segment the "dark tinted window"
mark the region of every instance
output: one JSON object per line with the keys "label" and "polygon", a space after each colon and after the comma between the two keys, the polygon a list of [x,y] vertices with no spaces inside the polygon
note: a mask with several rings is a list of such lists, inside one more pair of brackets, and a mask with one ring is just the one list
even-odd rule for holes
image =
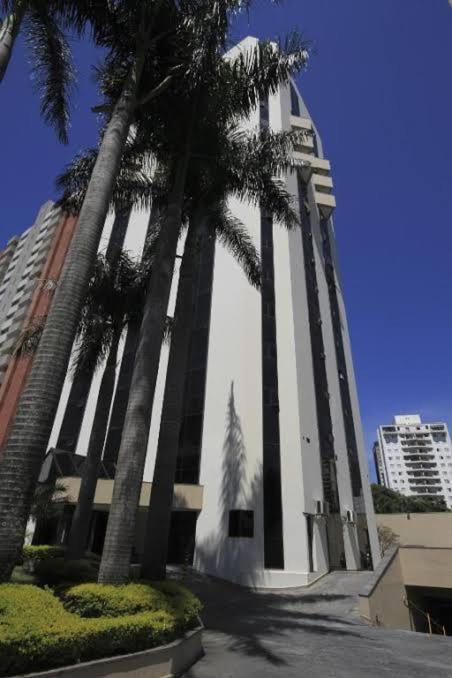
{"label": "dark tinted window", "polygon": [[229,537],[235,537],[254,538],[254,512],[249,510],[231,510],[229,513]]}
{"label": "dark tinted window", "polygon": [[300,116],[300,110],[299,99],[295,89],[293,85],[291,83],[290,87],[291,103],[291,111],[292,115],[299,116]]}

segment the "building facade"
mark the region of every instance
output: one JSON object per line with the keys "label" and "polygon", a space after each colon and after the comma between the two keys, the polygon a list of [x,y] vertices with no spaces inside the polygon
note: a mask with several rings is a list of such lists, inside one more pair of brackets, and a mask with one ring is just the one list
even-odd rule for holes
{"label": "building facade", "polygon": [[[286,181],[300,214],[300,228],[288,232],[260,208],[232,199],[228,207],[247,227],[262,256],[262,290],[252,289],[233,257],[210,237],[201,249],[196,284],[196,297],[175,488],[180,497],[191,487],[203,506],[180,502],[173,512],[169,552],[178,560],[187,552],[196,569],[245,585],[280,587],[305,585],[331,568],[361,569],[370,552],[375,563],[380,559],[348,332],[336,251],[332,215],[335,205],[330,163],[324,158],[320,137],[294,82],[262,102],[243,126],[251,130],[269,126],[273,131],[296,129],[307,133],[294,154],[303,171],[287,175]],[[66,381],[49,446],[62,453],[86,454],[100,378],[98,373],[83,388]],[[104,455],[104,472],[113,474],[127,402],[136,338],[130,334],[123,339]],[[163,348],[150,432],[145,480],[151,482],[158,438],[168,347]],[[132,211],[123,240],[125,249],[138,254],[142,248],[149,216]],[[106,224],[103,248],[119,226],[112,217]],[[255,39],[248,38],[235,49],[246,49]],[[169,312],[171,316],[177,280],[176,271]],[[135,547],[139,556],[140,537]]]}
{"label": "building facade", "polygon": [[2,276],[0,287],[0,384],[2,381],[16,343],[39,277],[46,260],[54,232],[60,217],[60,211],[50,200],[40,208],[35,223],[20,236],[12,239],[2,254],[0,261]]}
{"label": "building facade", "polygon": [[[0,328],[0,453],[32,363],[32,355],[14,355],[18,340],[25,329],[41,324],[47,314],[51,304],[54,289],[58,281],[74,231],[76,219],[65,214],[51,202],[47,202],[41,209],[34,225],[19,237],[13,238],[8,244],[0,261],[0,271],[3,275],[0,288],[0,309],[2,321]],[[6,255],[8,260],[7,266],[5,259]]]}
{"label": "building facade", "polygon": [[422,422],[421,417],[417,414],[395,416],[393,424],[383,425],[378,428],[378,453],[379,465],[378,480],[380,484],[408,496],[416,496],[426,498],[443,498],[448,507],[452,507],[452,447],[447,425],[441,422],[429,423]]}

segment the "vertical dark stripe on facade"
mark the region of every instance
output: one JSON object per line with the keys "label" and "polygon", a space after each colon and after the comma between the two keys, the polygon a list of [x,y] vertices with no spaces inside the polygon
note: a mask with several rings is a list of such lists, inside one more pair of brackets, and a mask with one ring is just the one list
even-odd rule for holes
{"label": "vertical dark stripe on facade", "polygon": [[308,202],[307,187],[300,177],[298,183],[302,240],[304,255],[304,265],[306,285],[312,356],[319,440],[323,488],[325,500],[329,502],[331,510],[336,513],[339,509],[338,492],[335,468],[335,459],[334,440],[330,407],[322,326],[314,251],[312,230]]}
{"label": "vertical dark stripe on facade", "polygon": [[[89,372],[75,376],[70,391],[56,447],[69,452],[74,453],[76,449],[94,372]],[[119,212],[115,217],[109,241],[106,252],[106,258],[111,261],[121,252],[126,234],[131,211],[129,208]]]}
{"label": "vertical dark stripe on facade", "polygon": [[[273,218],[261,209],[261,254],[262,276],[261,300],[262,354],[262,381],[263,385],[262,402],[263,428],[263,498],[264,520],[264,567],[270,569],[284,569],[283,523],[282,508],[280,441],[278,383],[277,348],[275,309],[273,226]],[[260,125],[261,129],[269,126],[269,108],[268,100],[260,103]]]}
{"label": "vertical dark stripe on facade", "polygon": [[134,324],[128,329],[115,392],[109,428],[105,444],[103,457],[104,465],[110,475],[114,476],[121,440],[123,427],[128,403],[130,387],[132,378],[140,328],[139,324]]}
{"label": "vertical dark stripe on facade", "polygon": [[199,480],[204,412],[209,338],[215,249],[215,237],[206,235],[200,244],[198,253],[199,261],[195,283],[195,302],[193,311],[194,315],[190,343],[189,362],[186,375],[182,423],[181,427],[175,479],[177,483],[197,484]]}
{"label": "vertical dark stripe on facade", "polygon": [[362,490],[362,484],[356,438],[355,426],[353,416],[350,392],[348,374],[346,363],[343,338],[341,319],[337,294],[334,266],[332,257],[329,226],[328,220],[322,219],[320,224],[327,282],[328,286],[331,316],[333,329],[341,399],[343,417],[351,479],[353,496],[360,497]]}

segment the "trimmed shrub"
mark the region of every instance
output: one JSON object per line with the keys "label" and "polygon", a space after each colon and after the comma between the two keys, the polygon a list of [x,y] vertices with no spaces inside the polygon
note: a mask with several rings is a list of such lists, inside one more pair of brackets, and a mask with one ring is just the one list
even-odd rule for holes
{"label": "trimmed shrub", "polygon": [[167,609],[142,612],[121,617],[83,618],[65,609],[61,601],[50,591],[30,585],[5,584],[0,586],[0,676],[5,676],[52,668],[115,655],[138,651],[165,644],[176,638],[181,629],[181,616]]}
{"label": "trimmed shrub", "polygon": [[199,599],[188,589],[175,580],[166,580],[161,582],[155,582],[151,585],[165,595],[168,603],[179,619],[184,627],[196,622],[202,610],[202,605]]}
{"label": "trimmed shrub", "polygon": [[99,617],[104,616],[115,617],[160,609],[169,609],[165,596],[155,588],[146,584],[134,583],[123,585],[94,584],[85,583],[70,588],[65,593],[63,597],[64,604],[67,609],[83,617]]}
{"label": "trimmed shrub", "polygon": [[37,562],[34,571],[39,581],[43,585],[54,586],[82,582],[96,582],[98,574],[98,563],[90,559],[72,560],[67,561],[63,558],[51,558]]}
{"label": "trimmed shrub", "polygon": [[133,583],[121,585],[91,584],[87,583],[72,587],[65,591],[63,598],[64,606],[69,610],[83,617],[111,617],[163,610],[171,614],[179,628],[186,628],[195,623],[201,610],[200,601],[187,589],[176,581],[166,581],[155,583]]}
{"label": "trimmed shrub", "polygon": [[27,560],[45,560],[64,557],[65,552],[65,548],[63,546],[41,545],[29,545],[23,547],[23,558]]}

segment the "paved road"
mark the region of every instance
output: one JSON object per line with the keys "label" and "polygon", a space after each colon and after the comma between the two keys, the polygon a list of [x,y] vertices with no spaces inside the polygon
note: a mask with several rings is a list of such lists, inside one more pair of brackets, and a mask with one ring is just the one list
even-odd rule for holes
{"label": "paved road", "polygon": [[434,637],[403,631],[392,631],[366,626],[359,620],[356,594],[366,580],[367,574],[332,573],[308,589],[295,589],[283,592],[252,592],[231,584],[215,581],[201,575],[191,574],[187,583],[204,601],[203,619],[206,629],[204,640],[205,657],[185,674],[185,678],[356,678],[452,678],[452,638]]}

